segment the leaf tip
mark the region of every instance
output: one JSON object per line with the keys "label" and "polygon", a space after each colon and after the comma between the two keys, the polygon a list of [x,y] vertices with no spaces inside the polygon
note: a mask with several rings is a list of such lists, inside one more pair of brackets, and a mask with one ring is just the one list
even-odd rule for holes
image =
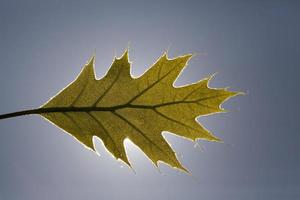
{"label": "leaf tip", "polygon": [[135,172],[131,164],[127,158],[128,157],[124,158],[119,158],[121,157],[118,158],[116,159],[122,162],[126,165],[132,170]]}
{"label": "leaf tip", "polygon": [[95,61],[95,56],[96,58],[95,54],[93,55],[92,56],[89,61],[88,64],[94,65]]}
{"label": "leaf tip", "polygon": [[129,63],[129,48],[126,48],[124,52],[120,58],[119,59],[119,60],[123,60]]}
{"label": "leaf tip", "polygon": [[84,66],[78,76],[77,79],[82,77],[82,78],[86,79],[84,78],[90,78],[95,79],[95,71],[94,67],[95,59],[95,55],[93,55]]}
{"label": "leaf tip", "polygon": [[222,143],[223,141],[219,138],[215,136],[215,135],[210,132],[207,133],[209,134],[208,137],[206,139],[209,141],[213,142],[217,142]]}
{"label": "leaf tip", "polygon": [[164,51],[162,55],[160,56],[159,60],[164,59],[165,60],[169,60],[168,51],[166,51],[168,50]]}
{"label": "leaf tip", "polygon": [[177,160],[176,164],[173,163],[173,164],[167,162],[161,161],[163,160],[159,160],[155,162],[152,163],[156,166],[155,167],[159,170],[160,173],[160,167],[159,169],[160,163],[163,163],[167,165],[172,168],[176,169],[182,172],[189,174],[191,174],[191,172],[186,168]]}

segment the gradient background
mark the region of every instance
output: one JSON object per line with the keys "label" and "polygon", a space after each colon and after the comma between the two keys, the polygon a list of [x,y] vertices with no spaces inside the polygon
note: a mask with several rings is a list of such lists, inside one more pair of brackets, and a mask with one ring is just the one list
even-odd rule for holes
{"label": "gradient background", "polygon": [[96,52],[96,69],[98,77],[102,76],[111,64],[114,55],[120,56],[130,41],[130,58],[133,63],[132,73],[136,76],[145,71],[167,48],[171,57],[187,53],[198,53],[181,75],[175,85],[188,84],[213,73],[219,72],[210,85],[216,87],[231,86],[232,90],[247,91],[247,96],[237,97],[225,103],[224,107],[234,112],[204,117],[200,120],[206,127],[224,140],[224,144],[198,141],[198,145],[175,136],[166,134],[167,139],[172,145],[184,165],[192,172],[192,177],[162,164],[159,172],[133,144],[127,143],[127,150],[135,172],[129,169],[106,152],[100,141],[96,140],[96,146],[100,153],[100,157],[86,149],[70,136],[38,116],[22,117],[0,121],[0,199],[20,199],[24,200],[41,199],[47,200],[58,199],[127,199],[131,200],[174,199],[196,200],[201,199],[231,200],[264,199],[300,199],[300,182],[299,129],[295,122],[299,120],[299,90],[296,82],[300,72],[299,68],[300,4],[296,1],[147,1],[64,1],[60,0],[42,1],[26,1],[0,0],[0,113],[39,107],[74,79],[88,59]]}

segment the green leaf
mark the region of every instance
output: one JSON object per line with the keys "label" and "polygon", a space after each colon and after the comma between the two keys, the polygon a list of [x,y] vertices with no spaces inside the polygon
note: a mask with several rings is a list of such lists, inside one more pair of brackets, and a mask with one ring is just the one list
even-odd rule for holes
{"label": "green leaf", "polygon": [[222,89],[208,88],[209,78],[204,79],[192,84],[180,87],[174,87],[174,82],[192,56],[190,54],[171,59],[167,58],[167,54],[163,54],[153,66],[141,76],[137,78],[133,78],[130,73],[130,63],[128,59],[128,51],[126,50],[122,57],[114,60],[107,74],[101,80],[96,80],[94,69],[94,56],[85,66],[75,81],[69,85],[40,108],[44,112],[38,113],[73,136],[91,150],[95,150],[93,142],[93,136],[99,137],[107,149],[115,158],[120,159],[130,166],[124,147],[124,140],[129,139],[143,151],[157,167],[159,160],[173,167],[187,171],[178,160],[175,153],[162,135],[162,131],[168,131],[185,138],[193,140],[200,139],[212,141],[220,141],[196,121],[196,117],[200,116],[225,111],[219,106],[227,99],[239,93]]}

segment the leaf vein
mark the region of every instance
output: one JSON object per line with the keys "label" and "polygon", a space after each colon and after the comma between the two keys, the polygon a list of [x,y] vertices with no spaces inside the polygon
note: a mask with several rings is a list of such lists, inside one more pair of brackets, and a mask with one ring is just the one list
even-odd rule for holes
{"label": "leaf vein", "polygon": [[[111,113],[113,113],[125,122],[139,133],[147,140],[153,145],[157,148],[163,153],[168,155],[167,153],[162,150],[164,149],[162,149],[154,142],[148,137],[147,137],[145,133],[143,132],[131,122],[125,118],[121,115],[114,111]],[[174,160],[173,161],[174,163]]]}
{"label": "leaf vein", "polygon": [[108,132],[106,128],[104,126],[93,114],[94,113],[88,112],[87,113],[98,125],[104,132],[111,141],[114,146],[114,147],[117,151],[120,156],[121,154],[118,148],[117,147],[117,146],[114,140]]}
{"label": "leaf vein", "polygon": [[173,122],[181,125],[187,128],[191,129],[195,131],[199,131],[197,129],[186,124],[172,118],[171,118],[168,116],[160,112],[156,109],[153,110],[156,112],[156,113],[164,118],[169,120]]}
{"label": "leaf vein", "polygon": [[97,105],[105,96],[111,89],[117,81],[120,75],[121,71],[122,70],[120,70],[117,75],[113,81],[110,85],[105,91],[96,101],[92,106],[93,107],[97,106]]}

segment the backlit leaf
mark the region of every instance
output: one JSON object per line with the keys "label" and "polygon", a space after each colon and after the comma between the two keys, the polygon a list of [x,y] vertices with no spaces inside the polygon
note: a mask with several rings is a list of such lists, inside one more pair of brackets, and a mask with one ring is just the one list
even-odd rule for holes
{"label": "backlit leaf", "polygon": [[217,89],[208,87],[210,76],[193,84],[180,87],[174,87],[174,82],[192,56],[190,54],[170,59],[164,53],[154,65],[141,76],[137,78],[132,77],[130,71],[131,64],[128,59],[128,52],[126,51],[121,58],[115,59],[107,73],[102,79],[96,81],[94,69],[94,57],[84,67],[76,80],[69,85],[40,108],[45,111],[41,115],[72,135],[79,141],[92,150],[95,150],[93,142],[93,136],[99,137],[107,149],[115,158],[120,159],[130,166],[124,147],[124,140],[129,139],[147,155],[156,166],[159,160],[177,169],[186,170],[178,160],[175,153],[162,135],[162,131],[168,131],[185,138],[193,140],[200,139],[212,141],[220,141],[195,120],[199,116],[225,111],[219,106],[227,99],[238,94],[223,88]]}

